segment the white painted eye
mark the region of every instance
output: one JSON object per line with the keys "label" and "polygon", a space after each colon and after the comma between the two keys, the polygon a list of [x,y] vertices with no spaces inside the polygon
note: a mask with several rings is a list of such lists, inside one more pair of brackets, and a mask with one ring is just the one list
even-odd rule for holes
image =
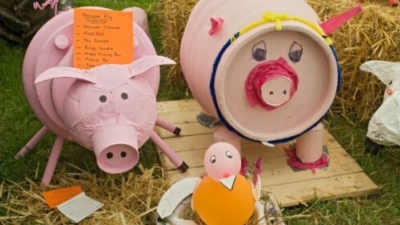
{"label": "white painted eye", "polygon": [[231,159],[233,156],[231,152],[230,151],[226,151],[226,156]]}
{"label": "white painted eye", "polygon": [[213,165],[216,161],[216,156],[214,155],[213,155],[210,157],[210,161]]}

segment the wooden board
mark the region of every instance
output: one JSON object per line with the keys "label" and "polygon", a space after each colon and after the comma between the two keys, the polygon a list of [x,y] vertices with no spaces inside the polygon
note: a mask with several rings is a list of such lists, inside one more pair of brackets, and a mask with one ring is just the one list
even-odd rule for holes
{"label": "wooden board", "polygon": [[[246,156],[249,161],[255,161],[257,158],[262,157],[262,174],[261,179],[263,191],[272,192],[283,207],[298,205],[313,201],[320,198],[326,200],[339,198],[349,196],[363,196],[367,194],[372,194],[377,192],[378,188],[364,172],[354,159],[345,151],[329,132],[325,131],[324,136],[324,143],[329,152],[330,160],[330,165],[324,169],[318,169],[314,175],[310,170],[294,171],[287,163],[288,158],[284,148],[290,143],[277,145],[273,148],[264,146],[247,140],[242,139],[242,155]],[[177,126],[182,129],[180,136],[176,136],[168,131],[156,126],[156,131],[163,139],[189,165],[189,170],[182,174],[169,160],[160,150],[159,152],[160,160],[165,172],[165,177],[173,182],[189,177],[194,177],[198,176],[204,172],[203,162],[203,158],[205,151],[213,142],[213,132],[221,127],[207,128],[199,124],[196,117],[201,109],[196,100],[182,100],[176,101],[158,102],[159,118],[173,123]]]}

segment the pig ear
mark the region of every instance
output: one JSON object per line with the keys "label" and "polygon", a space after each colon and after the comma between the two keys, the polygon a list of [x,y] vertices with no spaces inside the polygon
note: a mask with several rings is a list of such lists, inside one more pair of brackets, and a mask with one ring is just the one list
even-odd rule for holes
{"label": "pig ear", "polygon": [[400,75],[400,63],[395,62],[391,62],[376,60],[371,60],[373,61],[368,61],[364,63],[360,66],[361,71],[369,72],[373,74],[379,78],[385,85],[388,85],[396,76]]}
{"label": "pig ear", "polygon": [[47,70],[42,73],[36,78],[35,83],[37,83],[56,78],[70,78],[77,79],[93,83],[96,83],[93,77],[88,71],[84,70],[82,70],[70,67],[54,67]]}
{"label": "pig ear", "polygon": [[176,64],[174,61],[166,57],[156,55],[153,55],[149,56],[143,56],[132,63],[127,65],[130,71],[129,78],[131,78],[135,76],[143,73],[153,67],[161,65],[169,65]]}
{"label": "pig ear", "polygon": [[320,24],[321,27],[324,31],[327,36],[337,29],[350,20],[354,17],[361,13],[362,10],[361,5],[358,5],[346,11],[341,13],[326,21]]}

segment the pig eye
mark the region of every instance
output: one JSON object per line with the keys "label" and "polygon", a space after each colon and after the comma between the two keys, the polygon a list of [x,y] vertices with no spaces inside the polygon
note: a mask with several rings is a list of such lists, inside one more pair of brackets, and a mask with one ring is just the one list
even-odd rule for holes
{"label": "pig eye", "polygon": [[128,99],[128,94],[124,92],[122,93],[121,94],[121,98],[124,100]]}
{"label": "pig eye", "polygon": [[391,81],[390,80],[389,85],[392,85],[393,82]]}
{"label": "pig eye", "polygon": [[101,95],[99,98],[99,101],[103,103],[107,101],[107,97],[105,95]]}
{"label": "pig eye", "polygon": [[289,55],[289,59],[293,62],[299,62],[301,58],[303,51],[303,47],[299,44],[297,42],[293,42],[290,48]]}
{"label": "pig eye", "polygon": [[210,161],[213,165],[216,161],[216,156],[214,155],[213,155],[210,157]]}
{"label": "pig eye", "polygon": [[233,156],[231,152],[230,151],[226,151],[226,156],[231,159]]}
{"label": "pig eye", "polygon": [[262,61],[266,60],[266,54],[267,52],[266,47],[266,43],[264,41],[260,41],[262,42],[259,42],[255,45],[253,46],[252,51],[252,57],[257,61]]}

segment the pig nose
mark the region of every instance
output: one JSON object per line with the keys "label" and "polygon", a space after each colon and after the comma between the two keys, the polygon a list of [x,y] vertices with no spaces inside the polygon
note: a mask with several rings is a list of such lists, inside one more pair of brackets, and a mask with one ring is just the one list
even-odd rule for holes
{"label": "pig nose", "polygon": [[113,128],[106,129],[96,132],[92,137],[93,146],[93,150],[96,156],[99,168],[108,173],[112,173],[112,174],[125,172],[133,168],[137,163],[139,159],[138,146],[137,135],[134,128],[126,127],[117,127]]}
{"label": "pig nose", "polygon": [[291,99],[291,90],[292,84],[291,80],[285,77],[281,76],[276,76],[276,78],[264,83],[261,87],[260,89],[262,100],[265,104],[275,107],[279,107],[287,102]]}
{"label": "pig nose", "polygon": [[287,103],[292,97],[297,90],[298,84],[298,76],[295,70],[282,58],[269,61],[259,64],[251,70],[246,80],[245,85],[247,98],[251,106],[254,107],[258,104],[268,110],[272,110]]}
{"label": "pig nose", "polygon": [[387,89],[387,93],[389,96],[393,94],[393,90],[391,89]]}

